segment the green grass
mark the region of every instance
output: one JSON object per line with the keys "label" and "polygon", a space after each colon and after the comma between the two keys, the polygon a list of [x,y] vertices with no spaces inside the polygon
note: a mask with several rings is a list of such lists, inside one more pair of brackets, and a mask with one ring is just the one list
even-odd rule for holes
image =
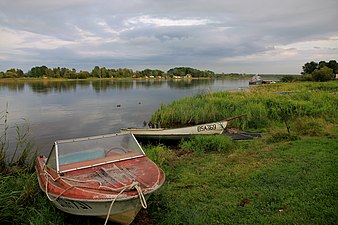
{"label": "green grass", "polygon": [[195,136],[188,140],[182,140],[179,146],[180,146],[181,151],[186,152],[191,152],[201,154],[208,152],[218,152],[225,153],[232,150],[233,149],[235,145],[231,139],[227,137],[219,135],[197,135],[199,136]]}
{"label": "green grass", "polygon": [[336,153],[338,146],[336,140],[325,138],[304,138],[304,139],[291,142],[280,143],[276,145],[265,145],[262,140],[238,143],[237,149],[230,154],[225,154],[210,152],[203,155],[186,155],[175,159],[175,166],[165,171],[172,175],[167,178],[166,185],[153,197],[149,215],[155,218],[158,224],[334,224],[338,221],[337,202],[338,192],[337,188],[338,183],[335,174],[338,169],[338,157]]}

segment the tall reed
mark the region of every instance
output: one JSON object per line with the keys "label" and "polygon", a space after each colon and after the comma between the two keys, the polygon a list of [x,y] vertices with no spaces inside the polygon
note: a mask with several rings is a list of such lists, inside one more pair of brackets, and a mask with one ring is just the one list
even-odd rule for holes
{"label": "tall reed", "polygon": [[288,84],[266,85],[257,87],[245,92],[223,92],[202,94],[192,97],[177,100],[167,105],[163,105],[152,115],[152,123],[162,127],[168,127],[189,125],[220,120],[241,114],[246,113],[248,117],[244,118],[231,121],[232,126],[244,129],[266,129],[277,123],[286,125],[289,131],[291,122],[297,118],[306,117],[319,117],[328,122],[333,123],[338,123],[338,94],[337,96],[338,88],[337,82],[328,82],[326,83],[306,83]]}
{"label": "tall reed", "polygon": [[[8,109],[8,104],[7,102],[5,111],[0,113],[1,114],[0,121],[4,122],[0,124],[2,127],[0,131],[0,173],[8,173],[17,172],[17,170],[26,170],[31,171],[34,169],[34,165],[35,159],[37,155],[37,150],[29,139],[30,127],[25,119],[23,125],[16,124],[12,127],[9,126],[8,118],[9,114]],[[8,134],[11,129],[15,129],[16,136],[15,139],[15,147],[12,148],[8,138]],[[11,153],[9,152],[14,151]]]}

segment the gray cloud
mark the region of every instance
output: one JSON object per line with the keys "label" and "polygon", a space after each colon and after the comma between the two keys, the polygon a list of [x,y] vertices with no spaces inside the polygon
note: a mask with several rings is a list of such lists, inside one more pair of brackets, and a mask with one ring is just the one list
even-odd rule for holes
{"label": "gray cloud", "polygon": [[338,2],[334,0],[313,1],[301,0],[265,0],[243,1],[193,0],[181,1],[177,0],[167,1],[162,0],[98,1],[83,0],[61,1],[31,0],[33,1],[16,0],[10,1],[0,0],[0,72],[13,67],[27,70],[36,65],[71,67],[89,70],[96,65],[110,67],[128,67],[134,69],[156,68],[166,70],[175,66],[191,66],[196,68],[213,70],[217,72],[232,72],[299,73],[304,62],[337,59],[338,37],[338,14]]}

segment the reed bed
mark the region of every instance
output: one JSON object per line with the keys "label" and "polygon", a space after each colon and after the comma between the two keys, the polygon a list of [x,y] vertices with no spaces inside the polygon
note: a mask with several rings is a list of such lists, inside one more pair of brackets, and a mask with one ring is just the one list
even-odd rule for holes
{"label": "reed bed", "polygon": [[231,121],[231,126],[243,129],[268,129],[277,124],[283,124],[286,122],[292,122],[298,118],[307,117],[321,118],[328,123],[338,123],[338,87],[337,82],[327,82],[325,83],[308,83],[264,85],[251,88],[250,91],[240,92],[222,92],[201,94],[197,96],[177,100],[172,103],[167,105],[163,105],[153,114],[151,122],[160,127],[175,127],[216,121],[242,114],[247,114],[246,118],[238,119]]}
{"label": "reed bed", "polygon": [[[37,150],[29,138],[30,132],[30,128],[28,123],[24,119],[24,123],[20,124],[15,124],[12,128],[8,124],[8,114],[9,116],[8,108],[8,104],[6,104],[6,108],[4,112],[0,112],[0,152],[0,174],[8,174],[20,172],[24,171],[33,171],[35,159],[37,155]],[[14,129],[16,134],[15,141],[15,146],[11,146],[8,139],[8,133],[10,129]]]}

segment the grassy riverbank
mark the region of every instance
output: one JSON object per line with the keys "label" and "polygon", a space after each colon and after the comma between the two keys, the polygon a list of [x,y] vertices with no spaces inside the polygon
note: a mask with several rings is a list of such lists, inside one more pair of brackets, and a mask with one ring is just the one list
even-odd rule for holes
{"label": "grassy riverbank", "polygon": [[338,81],[333,82],[317,83],[310,82],[286,84],[284,83],[256,86],[247,91],[208,93],[201,94],[194,97],[186,98],[177,100],[168,105],[163,105],[154,114],[152,118],[152,123],[162,127],[179,126],[189,124],[197,124],[206,122],[217,121],[234,116],[246,113],[248,117],[240,119],[232,120],[231,125],[238,128],[265,131],[270,128],[274,128],[284,126],[284,124],[293,125],[297,123],[306,123],[315,120],[321,126],[321,122],[338,123]]}
{"label": "grassy riverbank", "polygon": [[154,220],[154,224],[336,224],[338,220],[337,205],[338,192],[336,187],[338,183],[335,174],[338,168],[338,158],[336,153],[338,146],[335,138],[302,138],[296,141],[267,144],[267,139],[251,141],[239,142],[227,153],[217,151],[200,154],[193,153],[176,156],[170,160],[165,168],[167,175],[166,185],[152,198],[149,211],[150,215]]}
{"label": "grassy riverbank", "polygon": [[[147,155],[157,163],[166,173],[166,183],[158,192],[154,193],[148,201],[149,208],[140,212],[133,224],[248,224],[336,224],[338,220],[338,195],[336,173],[338,169],[337,143],[338,131],[337,120],[338,90],[336,81],[326,83],[303,83],[260,86],[246,92],[232,92],[206,93],[195,97],[178,100],[167,106],[163,106],[153,116],[153,122],[165,126],[214,121],[244,113],[248,113],[247,117],[231,121],[231,126],[248,130],[264,131],[262,138],[244,141],[232,141],[223,136],[198,136],[191,140],[182,142],[174,150],[164,146],[144,146]],[[105,220],[94,218],[85,218],[66,214],[56,209],[39,189],[35,173],[13,169],[12,172],[0,172],[0,224],[103,224]]]}

